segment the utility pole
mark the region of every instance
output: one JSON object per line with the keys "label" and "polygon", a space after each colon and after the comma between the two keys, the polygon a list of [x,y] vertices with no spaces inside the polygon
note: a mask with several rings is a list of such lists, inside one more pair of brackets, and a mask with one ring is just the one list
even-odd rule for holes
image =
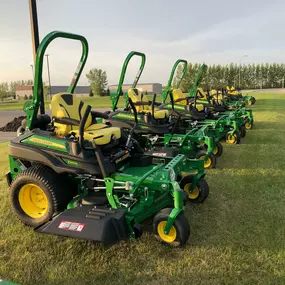
{"label": "utility pole", "polygon": [[241,88],[240,84],[241,72],[241,60],[245,57],[247,57],[247,55],[244,55],[240,58],[239,63],[239,88]]}
{"label": "utility pole", "polygon": [[[36,67],[36,55],[39,44],[39,35],[38,22],[37,11],[36,0],[28,0],[30,13],[31,32],[32,42],[33,52],[33,56],[34,62],[33,67]],[[43,90],[41,90],[41,93],[40,98],[41,96],[40,102],[41,100],[40,109],[40,113],[43,114],[45,113],[44,102]]]}
{"label": "utility pole", "polygon": [[50,54],[47,54],[45,55],[47,59],[47,67],[48,73],[49,87],[49,94],[50,100],[52,96],[51,91],[51,84],[50,75],[49,62],[49,58]]}

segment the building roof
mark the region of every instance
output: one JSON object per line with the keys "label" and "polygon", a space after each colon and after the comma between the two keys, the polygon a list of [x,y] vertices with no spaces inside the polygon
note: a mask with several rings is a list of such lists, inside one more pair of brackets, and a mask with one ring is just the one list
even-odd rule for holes
{"label": "building roof", "polygon": [[[139,83],[136,85],[151,85],[158,84],[163,85],[160,83]],[[134,83],[125,83],[127,84],[123,84],[123,86],[126,85],[131,85]],[[112,84],[114,85],[109,85],[109,87],[116,86],[118,86],[118,84]]]}

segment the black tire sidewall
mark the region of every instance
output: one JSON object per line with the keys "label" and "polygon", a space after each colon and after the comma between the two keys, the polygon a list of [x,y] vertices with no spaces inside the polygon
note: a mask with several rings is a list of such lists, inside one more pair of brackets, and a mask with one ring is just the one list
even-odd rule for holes
{"label": "black tire sidewall", "polygon": [[215,154],[216,157],[220,157],[222,155],[223,151],[223,145],[218,141],[217,143],[216,141],[216,146],[218,150],[217,154]]}

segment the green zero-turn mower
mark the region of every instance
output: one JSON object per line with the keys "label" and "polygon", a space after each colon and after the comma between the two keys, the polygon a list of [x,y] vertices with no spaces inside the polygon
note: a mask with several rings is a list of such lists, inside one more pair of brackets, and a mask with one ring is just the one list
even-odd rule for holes
{"label": "green zero-turn mower", "polygon": [[253,116],[252,110],[244,108],[246,104],[242,101],[237,101],[233,103],[228,103],[224,96],[224,90],[221,91],[213,89],[213,90],[205,92],[201,87],[196,90],[192,90],[192,97],[196,96],[195,98],[201,105],[206,106],[211,110],[218,111],[222,115],[228,115],[232,118],[237,122],[243,138],[245,136],[246,130],[252,129],[254,121]]}
{"label": "green zero-turn mower", "polygon": [[243,123],[247,131],[253,128],[254,121],[253,117],[252,110],[246,108],[247,103],[243,99],[234,101],[229,99],[229,98],[225,89],[219,90],[214,90],[216,89],[211,90],[211,93],[208,89],[206,94],[202,89],[199,89],[199,93],[202,98],[206,98],[207,101],[210,102],[219,108],[220,108],[224,109],[223,113],[225,113],[232,114],[233,110],[236,120],[240,119],[239,120],[239,122]]}
{"label": "green zero-turn mower", "polygon": [[[86,62],[88,53],[88,42],[83,36],[56,31],[48,34],[39,45],[36,58],[33,99],[23,104],[27,119],[23,123],[23,128],[18,137],[9,142],[8,150],[10,169],[6,176],[10,189],[10,197],[12,208],[20,220],[27,225],[36,228],[37,232],[80,238],[96,241],[109,245],[124,239],[138,237],[142,232],[142,222],[152,218],[154,234],[161,242],[174,246],[182,246],[188,240],[190,233],[189,223],[184,214],[184,203],[188,198],[193,202],[203,202],[208,196],[209,189],[205,177],[203,162],[199,160],[192,161],[180,154],[174,158],[144,154],[138,143],[129,135],[119,128],[97,122],[103,118],[107,118],[106,114],[91,110],[91,107],[80,101],[72,94],[75,88]],[[45,113],[38,115],[39,106],[43,102],[42,89],[42,76],[44,53],[49,44],[56,38],[63,38],[80,41],[82,45],[82,55],[68,91],[54,95],[51,103],[52,119]]]}
{"label": "green zero-turn mower", "polygon": [[[162,103],[158,108],[162,110],[168,110],[174,107],[174,108],[182,117],[181,121],[185,127],[195,124],[199,128],[204,126],[208,126],[208,130],[207,135],[213,137],[217,142],[225,139],[228,143],[233,144],[240,143],[241,137],[245,135],[245,128],[239,125],[239,121],[235,118],[234,114],[228,114],[220,113],[215,110],[211,110],[208,106],[201,105],[197,100],[198,88],[206,69],[206,65],[203,64],[199,70],[194,83],[194,87],[190,91],[190,96],[185,96],[179,87],[180,84],[187,70],[187,60],[178,59],[175,63],[172,69],[168,83],[168,86],[162,92]],[[182,62],[183,68],[179,79],[173,87],[172,83],[177,68]]]}
{"label": "green zero-turn mower", "polygon": [[[207,130],[207,126],[200,128],[199,133],[195,126],[186,131],[183,127],[179,127],[178,120],[172,120],[172,113],[175,110],[157,110],[154,105],[156,95],[151,103],[136,87],[138,81],[141,75],[145,65],[146,57],[144,53],[133,51],[128,54],[123,65],[117,90],[117,92],[110,95],[112,103],[112,112],[109,113],[109,122],[114,126],[120,127],[126,130],[134,130],[134,136],[140,143],[144,149],[150,153],[163,156],[167,155],[174,156],[178,154],[185,154],[188,158],[195,159],[200,159],[204,161],[204,168],[214,168],[216,165],[216,155],[212,152],[218,148],[217,152],[220,156],[222,149],[221,144],[217,145],[214,140],[206,135]],[[141,64],[139,70],[131,88],[127,92],[123,92],[122,88],[127,68],[130,61],[135,56],[141,57]],[[125,106],[124,110],[117,110],[117,104],[122,95],[125,102]]]}
{"label": "green zero-turn mower", "polygon": [[237,101],[241,101],[245,103],[247,105],[251,105],[255,104],[256,100],[255,97],[252,96],[247,94],[248,95],[243,96],[240,88],[236,88],[232,86],[231,89],[228,85],[224,90],[225,92],[229,103],[233,103]]}

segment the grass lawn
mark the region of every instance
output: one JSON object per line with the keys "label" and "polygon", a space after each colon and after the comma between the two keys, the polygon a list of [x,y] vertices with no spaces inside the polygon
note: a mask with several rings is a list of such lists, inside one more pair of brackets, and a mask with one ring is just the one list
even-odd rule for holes
{"label": "grass lawn", "polygon": [[257,102],[254,106],[255,128],[247,133],[246,137],[240,145],[224,145],[224,153],[220,159],[218,168],[207,172],[206,178],[210,186],[210,194],[208,200],[202,205],[186,204],[186,214],[191,224],[191,237],[189,242],[184,248],[172,249],[159,244],[151,233],[146,233],[139,240],[123,242],[107,249],[91,242],[47,235],[38,234],[18,221],[9,206],[9,191],[3,174],[8,170],[6,144],[0,144],[0,217],[0,278],[24,284],[115,284],[181,284],[285,284],[285,150],[284,146],[285,136],[285,94],[264,93],[256,94]]}

